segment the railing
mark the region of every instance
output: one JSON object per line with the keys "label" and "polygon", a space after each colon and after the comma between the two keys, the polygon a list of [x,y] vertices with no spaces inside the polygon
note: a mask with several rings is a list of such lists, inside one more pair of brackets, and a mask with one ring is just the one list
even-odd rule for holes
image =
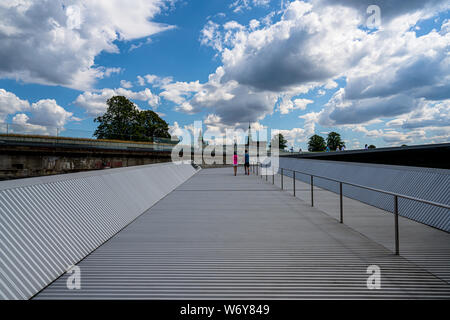
{"label": "railing", "polygon": [[[284,171],[288,171],[293,173],[293,195],[296,196],[296,190],[295,185],[296,177],[296,173],[310,176],[310,182],[311,206],[314,207],[314,178],[319,178],[339,183],[340,213],[340,223],[344,223],[343,189],[343,185],[347,185],[393,196],[394,198],[394,212],[395,244],[395,254],[399,256],[399,223],[398,219],[399,215],[398,204],[398,199],[401,198],[419,202],[426,204],[443,208],[450,209],[450,205],[443,204],[406,195],[388,191],[339,180],[327,177],[291,169],[284,168],[280,168],[281,184],[281,189],[284,190]],[[263,165],[260,163],[252,163],[252,171],[263,179]],[[266,182],[268,179],[268,166],[265,166],[265,170]],[[275,184],[275,172],[272,172],[272,184]]]}

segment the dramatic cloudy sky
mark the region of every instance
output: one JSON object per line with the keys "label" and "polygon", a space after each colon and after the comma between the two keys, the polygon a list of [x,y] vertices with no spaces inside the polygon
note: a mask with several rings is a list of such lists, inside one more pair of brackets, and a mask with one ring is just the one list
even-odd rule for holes
{"label": "dramatic cloudy sky", "polygon": [[450,142],[450,2],[443,0],[415,0],[405,1],[383,0],[307,0],[303,1],[271,0],[215,0],[201,1],[177,0],[1,0],[0,5],[0,129],[4,130],[8,122],[11,130],[52,134],[58,126],[65,135],[90,136],[95,128],[93,119],[106,110],[105,100],[114,95],[126,95],[141,108],[155,110],[168,122],[175,134],[182,128],[191,128],[194,120],[203,120],[205,129],[215,132],[228,127],[246,128],[250,121],[255,129],[266,127],[280,131],[288,138],[290,144],[305,149],[308,137],[315,133],[323,135],[331,131],[339,131],[350,148],[358,148],[367,143],[379,146]]}

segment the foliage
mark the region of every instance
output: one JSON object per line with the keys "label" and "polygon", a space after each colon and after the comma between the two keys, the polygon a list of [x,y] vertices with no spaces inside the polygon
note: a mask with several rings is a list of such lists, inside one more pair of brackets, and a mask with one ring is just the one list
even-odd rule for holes
{"label": "foliage", "polygon": [[327,147],[328,145],[331,150],[336,150],[338,147],[339,149],[343,146],[345,146],[345,142],[343,141],[342,140],[340,134],[336,132],[330,132],[327,137]]}
{"label": "foliage", "polygon": [[99,123],[94,135],[98,139],[111,139],[135,141],[153,141],[153,137],[166,138],[170,138],[169,129],[168,124],[154,112],[150,110],[140,111],[135,104],[123,96],[114,96],[107,101],[108,109],[102,116],[98,117],[93,121]]}
{"label": "foliage", "polygon": [[282,150],[283,150],[287,148],[287,142],[288,142],[281,133],[279,133],[273,137],[271,142],[270,147],[271,149],[272,143],[273,142],[275,142],[277,138],[278,139],[279,149]]}
{"label": "foliage", "polygon": [[326,145],[324,138],[318,135],[314,135],[309,138],[308,147],[308,151],[313,152],[325,151]]}

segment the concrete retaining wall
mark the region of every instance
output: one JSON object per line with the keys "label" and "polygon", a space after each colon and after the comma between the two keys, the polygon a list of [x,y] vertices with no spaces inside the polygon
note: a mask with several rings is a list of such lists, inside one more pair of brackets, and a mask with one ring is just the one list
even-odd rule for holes
{"label": "concrete retaining wall", "polygon": [[28,299],[38,292],[106,241],[182,183],[191,177],[197,171],[189,164],[177,165],[169,163],[135,167],[17,180],[0,182],[0,299]]}

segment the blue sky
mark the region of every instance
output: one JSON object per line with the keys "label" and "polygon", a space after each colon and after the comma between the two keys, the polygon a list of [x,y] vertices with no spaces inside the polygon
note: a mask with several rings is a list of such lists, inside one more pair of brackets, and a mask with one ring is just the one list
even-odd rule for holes
{"label": "blue sky", "polygon": [[[63,1],[6,0],[0,4],[0,126],[4,131],[6,122],[17,131],[52,134],[53,127],[64,127],[66,135],[90,135],[95,128],[94,118],[105,110],[107,98],[115,94],[126,95],[142,109],[154,109],[169,123],[174,134],[200,120],[204,121],[204,130],[218,132],[228,128],[247,128],[250,121],[254,128],[268,128],[278,130],[288,138],[289,144],[306,149],[308,136],[335,131],[341,133],[349,149],[361,148],[367,143],[379,146],[450,142],[450,15],[448,2],[439,0],[402,2],[383,0],[372,1],[340,0],[281,1],[277,0],[189,1],[174,0],[94,1],[71,0]],[[379,17],[366,10],[371,4],[379,7]],[[367,24],[372,17],[376,26]]]}

